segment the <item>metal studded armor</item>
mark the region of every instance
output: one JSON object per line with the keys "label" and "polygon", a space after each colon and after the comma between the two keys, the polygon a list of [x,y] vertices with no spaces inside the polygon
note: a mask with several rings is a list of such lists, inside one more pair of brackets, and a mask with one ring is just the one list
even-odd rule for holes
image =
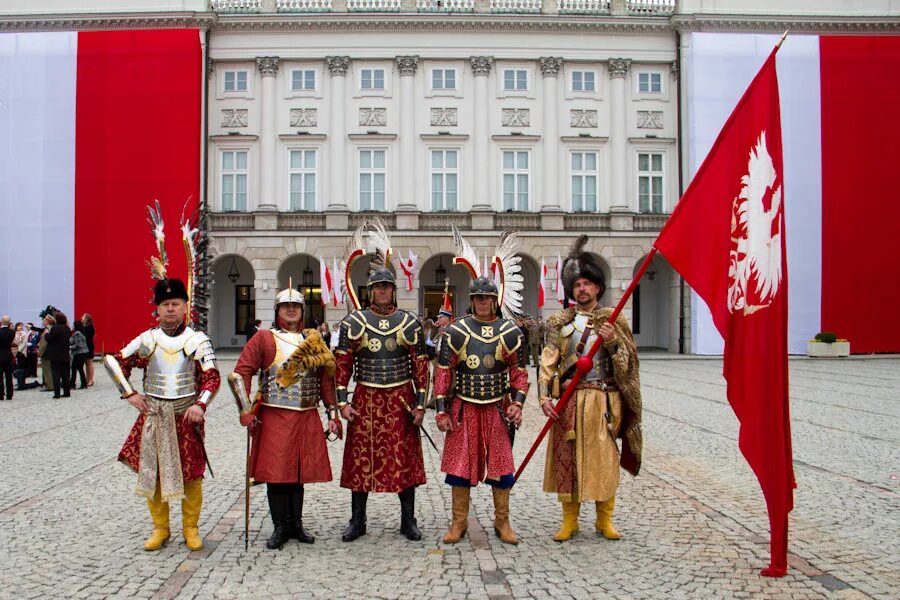
{"label": "metal studded armor", "polygon": [[503,360],[504,354],[517,353],[519,365],[523,366],[523,356],[519,350],[523,347],[521,330],[512,322],[501,318],[489,323],[481,322],[473,316],[468,316],[448,326],[445,340],[438,358],[438,367],[450,367],[450,359],[453,354],[457,355],[455,374],[456,395],[465,401],[480,404],[486,404],[500,401],[510,388],[508,364]]}
{"label": "metal studded armor", "polygon": [[349,351],[351,341],[360,340],[359,347],[353,352],[355,376],[357,383],[372,387],[392,387],[409,382],[413,377],[413,366],[410,357],[410,348],[415,348],[418,355],[424,355],[426,351],[420,323],[416,317],[407,311],[398,310],[387,316],[377,314],[368,309],[352,312],[341,323],[338,350]]}
{"label": "metal studded armor", "polygon": [[141,358],[149,360],[143,376],[143,386],[145,395],[164,400],[176,400],[195,395],[197,391],[194,361],[197,361],[204,372],[217,368],[211,342],[205,334],[187,327],[178,335],[173,337],[166,334],[159,328],[152,329],[143,333],[121,350],[123,360],[135,354]]}
{"label": "metal studded armor", "polygon": [[[568,343],[569,355],[560,359],[560,373],[566,373],[580,357],[586,355],[597,338],[597,331],[602,323],[593,323],[591,315],[578,311],[575,315],[574,319],[562,327],[560,331],[560,338],[569,338]],[[611,356],[607,348],[602,345],[593,358],[593,367],[583,376],[582,381],[586,383],[595,383],[609,380],[614,378],[614,373]],[[585,330],[589,323],[591,324],[590,332],[584,343],[580,344]]]}
{"label": "metal studded armor", "polygon": [[276,349],[275,357],[271,365],[260,372],[260,383],[259,387],[263,392],[263,405],[293,410],[303,411],[316,408],[321,397],[320,380],[316,369],[312,369],[302,372],[299,380],[286,388],[282,387],[276,381],[280,368],[291,356],[294,352],[305,340],[303,334],[298,332],[290,332],[279,329],[271,329]]}

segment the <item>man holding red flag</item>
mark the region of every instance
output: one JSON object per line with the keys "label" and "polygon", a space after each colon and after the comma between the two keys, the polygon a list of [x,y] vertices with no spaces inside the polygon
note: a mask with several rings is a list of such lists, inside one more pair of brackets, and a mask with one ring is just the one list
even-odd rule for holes
{"label": "man holding red flag", "polygon": [[740,422],[739,447],[759,480],[767,503],[771,529],[771,564],[761,572],[766,576],[784,576],[787,566],[787,520],[793,505],[792,490],[795,485],[792,464],[788,399],[787,339],[787,274],[784,230],[783,173],[778,84],[775,63],[776,47],[737,105],[659,237],[655,246],[709,306],[714,322],[725,340],[724,375],[728,383],[728,399]]}
{"label": "man holding red flag", "polygon": [[[614,325],[607,322],[613,310],[600,306],[599,300],[606,288],[603,273],[590,253],[583,250],[588,236],[581,235],[563,264],[561,277],[567,297],[575,302],[575,307],[567,308],[548,319],[547,342],[542,354],[538,383],[540,404],[545,414],[556,421],[549,437],[544,478],[544,491],[557,494],[562,505],[563,523],[553,539],[561,542],[570,539],[579,529],[578,520],[581,502],[594,500],[596,507],[595,529],[607,539],[616,540],[622,537],[611,523],[619,477],[619,464],[634,475],[639,472],[642,447],[640,386],[637,351],[630,329],[624,317],[619,317]],[[589,351],[599,334],[603,339],[603,346],[592,358],[591,369],[578,381],[575,393],[558,416],[552,402],[558,398],[561,389],[571,384],[576,362]],[[617,436],[623,438],[621,460],[615,440]]]}

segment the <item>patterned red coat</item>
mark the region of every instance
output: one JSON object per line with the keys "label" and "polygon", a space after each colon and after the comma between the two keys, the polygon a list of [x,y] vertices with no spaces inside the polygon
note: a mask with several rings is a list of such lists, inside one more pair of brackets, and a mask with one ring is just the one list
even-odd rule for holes
{"label": "patterned red coat", "polygon": [[[412,486],[423,485],[426,481],[419,429],[412,423],[411,417],[404,406],[412,409],[417,403],[416,391],[425,392],[428,376],[428,363],[421,324],[416,323],[417,334],[416,340],[408,340],[407,350],[411,366],[412,381],[391,387],[372,387],[358,382],[352,396],[352,405],[359,415],[348,425],[340,486],[356,491],[398,493]],[[346,325],[342,323],[339,346],[335,354],[337,363],[336,382],[339,390],[348,386],[354,370],[354,353],[360,349],[364,337],[348,340]],[[387,317],[395,313],[391,312],[381,316]]]}
{"label": "patterned red coat", "polygon": [[[301,411],[261,404],[257,409],[258,424],[252,430],[252,446],[250,462],[250,475],[256,482],[279,483],[312,483],[332,481],[332,475],[322,420],[317,410],[313,409]],[[266,370],[276,361],[276,346],[273,331],[261,329],[245,346],[234,369],[242,378],[249,396],[253,376],[261,370]],[[318,372],[321,397],[326,406],[335,406],[334,376],[326,373],[326,369],[319,367]]]}

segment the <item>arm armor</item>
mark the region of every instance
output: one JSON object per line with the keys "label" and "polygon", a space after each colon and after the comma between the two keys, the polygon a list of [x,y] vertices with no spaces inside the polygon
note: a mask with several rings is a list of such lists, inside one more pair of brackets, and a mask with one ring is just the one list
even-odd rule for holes
{"label": "arm armor", "polygon": [[415,409],[425,411],[425,400],[426,393],[423,391],[418,391],[416,394],[416,402]]}
{"label": "arm armor", "polygon": [[349,404],[348,397],[348,390],[343,387],[338,387],[336,390],[337,404],[338,408],[342,408]]}
{"label": "arm armor", "polygon": [[129,381],[125,376],[118,361],[112,355],[108,354],[103,357],[104,367],[118,389],[122,399],[130,397],[136,393]]}
{"label": "arm armor", "polygon": [[455,353],[449,342],[449,337],[444,339],[441,344],[439,353],[437,359],[437,366],[450,367],[451,356]]}
{"label": "arm armor", "polygon": [[444,396],[436,396],[436,410],[437,414],[446,414],[446,400]]}
{"label": "arm armor", "polygon": [[526,394],[520,390],[516,390],[511,402],[518,403],[524,407],[525,402],[526,398]]}
{"label": "arm armor", "polygon": [[525,368],[526,366],[527,346],[524,344],[520,344],[516,352],[517,356],[517,366],[521,368]]}
{"label": "arm armor", "polygon": [[235,400],[240,416],[251,412],[252,405],[245,388],[243,379],[238,373],[232,372],[227,377],[228,383]]}

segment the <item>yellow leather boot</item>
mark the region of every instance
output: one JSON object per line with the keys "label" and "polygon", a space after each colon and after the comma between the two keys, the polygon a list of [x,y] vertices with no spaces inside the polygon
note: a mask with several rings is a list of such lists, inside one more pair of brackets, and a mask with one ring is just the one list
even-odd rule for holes
{"label": "yellow leather boot", "polygon": [[202,478],[190,481],[184,481],[184,491],[185,495],[182,500],[183,534],[186,545],[192,551],[203,549],[203,543],[202,539],[199,535],[198,526],[199,517],[202,504]]}
{"label": "yellow leather boot", "polygon": [[158,482],[154,496],[155,497],[147,499],[148,508],[154,524],[154,528],[150,537],[144,542],[144,549],[148,551],[156,551],[163,547],[170,537],[169,516],[169,503],[161,501],[161,494]]}
{"label": "yellow leather boot", "polygon": [[460,541],[467,531],[467,522],[469,510],[470,498],[470,488],[467,486],[452,486],[452,517],[451,524],[447,532],[443,538],[444,543],[454,544]]}
{"label": "yellow leather boot", "polygon": [[596,502],[596,520],[595,525],[597,532],[601,533],[604,538],[612,540],[619,540],[622,536],[614,527],[611,520],[615,505],[615,498],[614,496],[607,500],[600,502]]}
{"label": "yellow leather boot", "polygon": [[580,512],[580,502],[562,502],[563,522],[558,532],[553,537],[554,540],[560,542],[568,540],[579,530],[578,519]]}
{"label": "yellow leather boot", "polygon": [[514,545],[518,545],[518,539],[510,524],[509,517],[509,507],[510,489],[499,489],[496,487],[492,487],[493,497],[495,512],[494,528],[495,532],[502,542]]}

